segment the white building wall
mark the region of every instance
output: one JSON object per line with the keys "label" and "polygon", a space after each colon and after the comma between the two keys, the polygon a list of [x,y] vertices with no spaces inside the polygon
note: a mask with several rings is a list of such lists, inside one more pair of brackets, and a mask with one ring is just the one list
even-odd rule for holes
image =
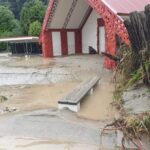
{"label": "white building wall", "polygon": [[88,47],[91,46],[95,49],[97,50],[97,18],[100,18],[100,16],[93,10],[86,23],[82,30],[82,49],[83,53],[89,53]]}
{"label": "white building wall", "polygon": [[61,56],[62,55],[61,48],[61,37],[60,32],[52,32],[52,36],[53,46],[53,56]]}
{"label": "white building wall", "polygon": [[103,26],[99,27],[99,45],[100,53],[105,52],[105,40],[106,42],[105,35],[105,28],[106,27]]}
{"label": "white building wall", "polygon": [[68,55],[75,54],[75,33],[73,32],[67,32],[68,46]]}

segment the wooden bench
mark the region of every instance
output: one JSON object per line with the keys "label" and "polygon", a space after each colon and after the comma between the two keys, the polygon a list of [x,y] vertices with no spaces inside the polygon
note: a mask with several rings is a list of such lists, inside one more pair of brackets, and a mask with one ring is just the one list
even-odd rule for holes
{"label": "wooden bench", "polygon": [[73,111],[76,112],[78,112],[80,109],[80,103],[83,98],[89,93],[92,94],[93,92],[94,87],[99,83],[100,79],[100,78],[96,76],[91,78],[90,78],[87,80],[83,82],[70,93],[59,101],[58,102],[58,107],[59,109],[68,108]]}

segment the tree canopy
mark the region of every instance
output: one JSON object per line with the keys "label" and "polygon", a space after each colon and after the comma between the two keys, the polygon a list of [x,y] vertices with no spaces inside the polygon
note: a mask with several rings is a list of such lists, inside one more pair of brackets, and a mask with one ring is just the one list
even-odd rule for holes
{"label": "tree canopy", "polygon": [[[18,36],[22,35],[22,31],[19,23],[15,18],[11,10],[9,10],[9,8],[4,6],[0,6],[0,37],[5,37]],[[0,43],[0,50],[4,50],[5,49],[6,51],[6,43]]]}
{"label": "tree canopy", "polygon": [[16,36],[21,35],[22,33],[21,28],[19,23],[15,18],[11,10],[9,10],[9,8],[4,6],[0,6],[0,37]]}
{"label": "tree canopy", "polygon": [[30,25],[28,35],[33,36],[39,36],[41,31],[41,23],[38,21],[36,21],[31,24]]}
{"label": "tree canopy", "polygon": [[[17,20],[18,19],[19,21],[20,17],[20,13],[25,2],[29,2],[32,0],[0,0],[0,5],[7,6],[14,14]],[[40,0],[45,4],[43,5],[47,5],[49,0]]]}
{"label": "tree canopy", "polygon": [[15,29],[16,25],[15,18],[13,14],[8,8],[4,6],[0,6],[0,32],[11,31],[14,27]]}
{"label": "tree canopy", "polygon": [[[0,38],[3,37],[22,36],[32,35],[33,36],[39,36],[41,29],[41,24],[42,24],[46,8],[47,5],[49,0],[0,0]],[[5,50],[6,48],[6,43],[0,43],[0,50]]]}
{"label": "tree canopy", "polygon": [[0,37],[18,36],[31,35],[36,35],[38,36],[41,29],[41,24],[42,24],[47,5],[49,0],[0,0]]}
{"label": "tree canopy", "polygon": [[29,28],[30,24],[31,24],[36,21],[39,21],[41,24],[43,21],[43,20],[46,8],[44,4],[39,0],[30,0],[30,2],[26,2],[23,7],[21,13],[20,19],[21,25],[25,34],[28,34],[29,30]]}

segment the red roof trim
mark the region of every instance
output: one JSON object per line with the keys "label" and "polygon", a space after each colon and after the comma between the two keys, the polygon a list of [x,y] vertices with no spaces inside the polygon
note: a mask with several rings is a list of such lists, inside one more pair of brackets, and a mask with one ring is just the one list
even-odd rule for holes
{"label": "red roof trim", "polygon": [[42,41],[42,36],[44,35],[42,35],[46,30],[47,25],[49,20],[49,17],[51,13],[52,7],[53,9],[54,1],[56,0],[49,0],[48,6],[46,12],[44,20],[42,25],[42,29],[41,33],[39,37],[39,42],[41,45]]}
{"label": "red roof trim", "polygon": [[144,7],[149,4],[150,4],[150,0],[101,0],[103,3],[113,11],[116,13],[114,14],[130,14],[131,12],[138,11],[144,11]]}
{"label": "red roof trim", "polygon": [[48,6],[44,20],[42,27],[42,32],[46,31],[46,29],[49,19],[50,13],[51,15],[51,11],[53,7],[53,5],[55,0],[49,0],[49,2]]}

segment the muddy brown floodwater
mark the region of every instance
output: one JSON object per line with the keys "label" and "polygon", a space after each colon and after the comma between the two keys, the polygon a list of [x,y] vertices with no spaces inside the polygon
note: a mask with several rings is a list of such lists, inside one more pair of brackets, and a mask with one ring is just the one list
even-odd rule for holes
{"label": "muddy brown floodwater", "polygon": [[[81,110],[76,114],[80,117],[89,119],[100,120],[112,119],[115,116],[116,112],[110,105],[113,99],[113,85],[110,81],[111,77],[111,72],[105,71],[103,68],[103,58],[97,55],[85,55],[81,56],[73,56],[61,58],[49,59],[44,59],[39,56],[29,57],[30,58],[18,57],[5,57],[3,56],[0,62],[0,75],[3,75],[3,82],[1,81],[0,91],[0,95],[6,96],[8,99],[7,101],[0,104],[0,109],[2,110],[6,107],[10,108],[10,109],[15,107],[18,111],[28,111],[40,109],[55,108],[57,109],[57,102],[63,97],[74,89],[81,82],[87,78],[91,76],[97,75],[101,76],[101,84],[95,89],[94,94],[85,98],[81,104]],[[19,77],[23,74],[21,73],[25,74],[21,77]],[[42,72],[42,77],[40,76]],[[25,77],[28,75],[28,78]],[[47,80],[44,79],[47,78]]]}
{"label": "muddy brown floodwater", "polygon": [[111,83],[101,83],[101,85],[95,90],[94,94],[88,97],[87,98],[86,100],[82,102],[81,109],[78,114],[78,116],[85,118],[97,120],[107,120],[114,118],[116,113],[116,110],[111,106],[113,94],[112,95],[114,87],[113,86]]}
{"label": "muddy brown floodwater", "polygon": [[40,109],[55,108],[57,108],[57,101],[70,92],[71,92],[72,88],[73,88],[78,84],[76,83],[56,83],[58,84],[44,85],[28,85],[21,87],[17,86],[13,87],[15,86],[8,87],[8,86],[1,88],[0,95],[5,95],[8,99],[8,100],[0,105],[0,108],[6,108],[4,107],[14,108],[12,107],[18,108],[19,111],[28,111]]}
{"label": "muddy brown floodwater", "polygon": [[[40,149],[50,150],[48,149],[57,150],[98,150],[100,137],[99,134],[99,127],[103,128],[106,122],[110,122],[114,117],[117,112],[116,110],[112,108],[111,103],[113,100],[113,91],[114,87],[111,81],[112,75],[111,71],[108,71],[103,68],[103,57],[96,55],[82,55],[63,57],[59,57],[51,59],[50,58],[46,59],[39,56],[32,56],[28,57],[20,56],[11,56],[7,54],[0,54],[0,96],[5,96],[7,100],[0,103],[0,130],[1,128],[0,137],[0,149],[11,150],[31,150]],[[95,88],[93,95],[86,96],[81,104],[81,109],[77,114],[67,110],[57,110],[58,106],[57,105],[58,100],[59,100],[70,92],[83,81],[90,77],[96,76],[94,75],[100,76],[101,80],[101,84]],[[109,137],[104,140],[107,146],[112,148],[115,144],[114,140],[115,134],[114,135]],[[7,112],[3,113],[6,107],[10,110],[16,108],[16,112]]]}

